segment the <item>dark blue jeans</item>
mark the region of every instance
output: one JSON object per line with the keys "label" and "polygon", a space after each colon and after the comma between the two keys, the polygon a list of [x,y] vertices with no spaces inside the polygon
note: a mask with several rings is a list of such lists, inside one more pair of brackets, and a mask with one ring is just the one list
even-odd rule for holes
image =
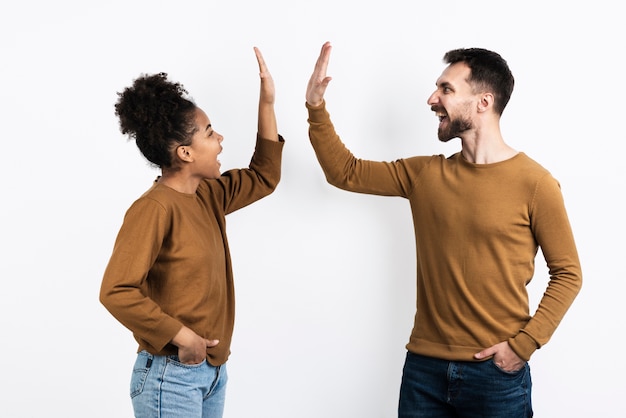
{"label": "dark blue jeans", "polygon": [[491,360],[480,362],[459,362],[443,360],[407,353],[401,383],[398,418],[529,418],[533,416],[531,400],[531,378],[529,364],[517,372],[506,372],[501,369]]}

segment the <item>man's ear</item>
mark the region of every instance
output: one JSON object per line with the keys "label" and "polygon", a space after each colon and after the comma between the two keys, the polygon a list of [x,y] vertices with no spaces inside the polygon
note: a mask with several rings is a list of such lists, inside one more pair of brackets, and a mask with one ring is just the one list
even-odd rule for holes
{"label": "man's ear", "polygon": [[492,93],[483,93],[480,97],[478,105],[478,112],[484,112],[489,109],[493,107],[494,103],[494,97]]}
{"label": "man's ear", "polygon": [[182,161],[187,162],[191,162],[193,161],[193,157],[191,156],[190,149],[188,146],[178,146],[176,149],[176,156]]}

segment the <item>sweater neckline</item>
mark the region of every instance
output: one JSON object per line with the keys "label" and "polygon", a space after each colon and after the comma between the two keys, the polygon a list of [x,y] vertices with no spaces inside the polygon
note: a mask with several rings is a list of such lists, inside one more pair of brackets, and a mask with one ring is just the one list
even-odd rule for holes
{"label": "sweater neckline", "polygon": [[525,153],[521,151],[517,152],[514,156],[504,160],[492,163],[480,164],[482,163],[473,163],[469,161],[463,157],[462,152],[458,151],[455,155],[455,158],[463,164],[469,167],[479,169],[486,169],[493,168],[512,163],[516,161],[525,156]]}
{"label": "sweater neckline", "polygon": [[155,188],[162,188],[180,196],[190,198],[194,198],[196,197],[196,193],[187,193],[181,192],[173,188],[162,183],[158,182],[158,176],[157,178],[154,182],[152,187]]}

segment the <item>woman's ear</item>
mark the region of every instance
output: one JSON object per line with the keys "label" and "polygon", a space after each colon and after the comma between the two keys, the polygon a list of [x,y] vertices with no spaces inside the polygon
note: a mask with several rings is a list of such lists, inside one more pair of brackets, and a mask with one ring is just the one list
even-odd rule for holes
{"label": "woman's ear", "polygon": [[179,160],[186,162],[191,162],[194,160],[193,159],[190,152],[190,148],[187,146],[178,146],[176,149],[176,155]]}

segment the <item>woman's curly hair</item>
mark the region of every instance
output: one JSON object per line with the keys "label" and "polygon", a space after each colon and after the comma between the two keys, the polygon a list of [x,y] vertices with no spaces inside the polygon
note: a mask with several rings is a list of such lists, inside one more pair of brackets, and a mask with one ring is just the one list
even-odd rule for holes
{"label": "woman's curly hair", "polygon": [[131,87],[125,88],[123,92],[118,93],[118,100],[115,106],[115,113],[118,117],[121,132],[128,135],[131,139],[135,139],[138,148],[147,160],[159,168],[172,167],[172,151],[179,145],[190,145],[195,126],[194,121],[196,105],[191,99],[187,98],[188,93],[181,84],[168,81],[167,74],[162,72],[154,75],[142,75],[134,81]]}

